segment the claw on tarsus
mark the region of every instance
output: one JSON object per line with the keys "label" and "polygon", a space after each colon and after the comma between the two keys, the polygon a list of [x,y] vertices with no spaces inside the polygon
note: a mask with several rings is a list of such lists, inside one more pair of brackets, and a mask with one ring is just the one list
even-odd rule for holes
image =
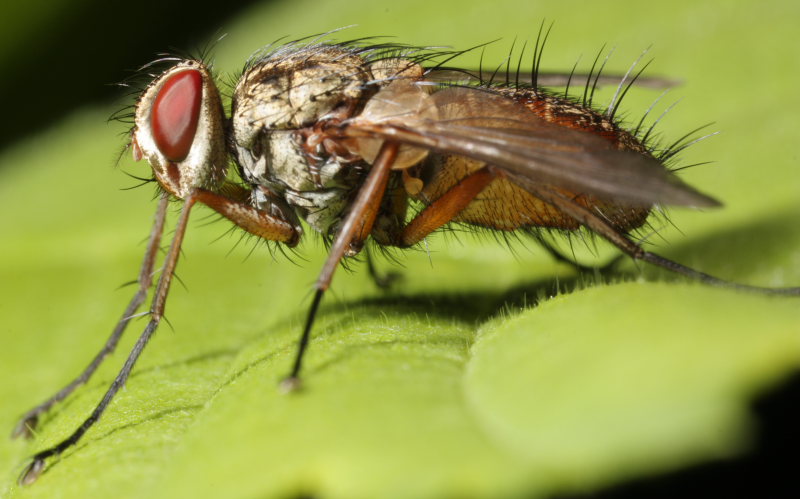
{"label": "claw on tarsus", "polygon": [[38,416],[23,417],[14,428],[11,435],[11,439],[22,437],[26,439],[32,438],[34,430],[36,429],[38,422]]}
{"label": "claw on tarsus", "polygon": [[286,394],[298,391],[302,386],[300,378],[293,376],[289,376],[284,379],[280,382],[279,389],[282,393]]}
{"label": "claw on tarsus", "polygon": [[31,463],[27,466],[20,476],[18,482],[20,486],[25,486],[30,485],[36,481],[43,471],[45,467],[45,461],[41,458],[34,458]]}

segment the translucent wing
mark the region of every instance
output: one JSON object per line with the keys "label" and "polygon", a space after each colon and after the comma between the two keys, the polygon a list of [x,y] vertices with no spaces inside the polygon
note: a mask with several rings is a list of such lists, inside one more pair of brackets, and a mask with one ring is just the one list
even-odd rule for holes
{"label": "translucent wing", "polygon": [[[520,82],[524,84],[529,84],[534,81],[533,73],[526,71],[516,72],[454,69],[448,68],[436,68],[425,70],[425,81],[448,84],[457,83],[467,85],[491,81],[498,83],[507,82]],[[620,74],[603,74],[599,76],[583,72],[565,73],[540,71],[536,76],[536,82],[538,86],[551,87],[562,87],[567,86],[568,82],[580,88],[588,82],[592,85],[596,78],[598,87],[609,85],[617,86],[626,76]],[[633,84],[638,87],[657,89],[665,89],[677,86],[681,84],[680,80],[656,76],[639,75]]]}
{"label": "translucent wing", "polygon": [[660,161],[648,155],[633,151],[617,149],[611,141],[592,133],[573,129],[547,122],[520,104],[491,89],[452,87],[429,94],[410,82],[399,81],[382,90],[370,101],[362,114],[346,123],[341,132],[346,136],[365,139],[376,138],[395,141],[419,149],[470,157],[503,169],[510,178],[523,187],[534,185],[559,187],[578,194],[589,194],[605,200],[636,206],[663,204],[691,206],[719,206],[718,202],[687,185],[666,169]]}

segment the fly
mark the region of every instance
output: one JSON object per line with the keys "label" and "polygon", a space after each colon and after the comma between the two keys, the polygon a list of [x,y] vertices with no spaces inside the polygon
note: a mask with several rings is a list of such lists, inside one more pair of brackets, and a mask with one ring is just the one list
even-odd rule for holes
{"label": "fly", "polygon": [[[302,363],[320,302],[342,260],[359,254],[369,239],[381,246],[409,248],[446,224],[456,222],[501,231],[552,229],[574,231],[584,227],[609,241],[624,254],[707,284],[768,294],[800,295],[800,288],[764,288],[725,281],[643,250],[628,234],[643,225],[655,206],[716,207],[718,201],[686,184],[664,166],[664,159],[677,150],[659,155],[614,120],[618,98],[605,113],[591,109],[591,97],[600,75],[590,71],[582,100],[551,93],[536,85],[542,46],[537,38],[531,84],[519,84],[519,75],[496,85],[478,74],[443,66],[461,52],[440,52],[399,44],[332,43],[317,38],[273,48],[250,60],[235,87],[229,116],[225,114],[217,85],[206,63],[195,59],[166,59],[171,66],[153,79],[137,100],[129,145],[135,159],[147,161],[162,192],[138,280],[138,289],[102,350],[78,378],[22,417],[13,434],[30,436],[41,415],[87,381],[105,357],[114,350],[127,325],[145,299],[151,284],[170,199],[184,203],[149,310],[149,321],[106,394],[85,422],[65,440],[36,454],[19,479],[21,484],[33,483],[44,469],[46,460],[73,446],[100,417],[125,381],[161,320],[192,207],[201,202],[252,235],[291,247],[297,245],[307,227],[319,233],[331,243],[298,344],[292,370],[281,385],[286,391],[299,387]],[[227,171],[229,164],[237,166],[240,181],[231,181]],[[421,209],[409,216],[411,205]]]}

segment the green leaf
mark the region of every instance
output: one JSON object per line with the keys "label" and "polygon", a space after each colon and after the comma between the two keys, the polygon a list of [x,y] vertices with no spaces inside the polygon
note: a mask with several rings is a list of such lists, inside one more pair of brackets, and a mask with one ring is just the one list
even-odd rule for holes
{"label": "green leaf", "polygon": [[[87,385],[45,418],[33,443],[0,441],[1,497],[442,497],[545,496],[587,490],[745,452],[755,430],[747,404],[800,366],[800,310],[797,299],[759,296],[705,287],[631,264],[608,282],[576,276],[571,269],[551,262],[528,241],[513,244],[516,254],[486,237],[433,237],[425,251],[399,253],[404,279],[389,293],[378,292],[358,262],[351,273],[340,270],[320,312],[305,366],[305,387],[300,393],[281,395],[276,384],[287,373],[324,251],[316,238],[308,237],[293,264],[246,242],[229,254],[237,235],[212,242],[229,227],[224,222],[207,225],[201,210],[193,218],[178,271],[188,290],[173,286],[164,323],[112,406],[79,445],[51,464],[35,485],[21,489],[14,482],[29,456],[71,434],[99,401],[145,322],[136,320],[118,350]],[[400,3],[298,1],[266,4],[245,14],[218,46],[216,61],[223,70],[236,70],[250,51],[284,34],[300,36],[358,22],[340,38],[389,33],[411,43],[468,46],[496,38],[533,35],[542,17],[557,21],[544,56],[546,66],[569,70],[578,54],[593,54],[605,40],[619,47],[609,70],[623,72],[641,49],[655,42],[653,72],[686,80],[671,93],[687,98],[658,128],[673,138],[712,119],[724,133],[686,151],[684,164],[713,159],[719,164],[684,171],[684,179],[727,202],[726,210],[704,213],[676,210],[671,218],[683,233],[667,225],[653,241],[659,253],[696,268],[739,282],[776,286],[800,285],[800,178],[796,166],[797,70],[789,63],[800,56],[793,40],[797,7],[785,1],[742,3],[736,11],[723,2],[589,3],[580,9],[516,2],[447,4],[414,0]],[[120,145],[118,129],[104,124],[110,109],[86,109],[0,155],[0,316],[0,427],[12,429],[16,417],[74,377],[103,343],[133,290],[113,290],[135,276],[154,207],[151,188],[118,191],[137,183],[109,166]],[[636,88],[623,105],[634,121],[658,94]],[[147,166],[125,159],[122,170],[145,176]],[[485,59],[501,61],[509,48],[501,41]],[[592,262],[591,252],[577,248],[581,259]],[[613,252],[601,245],[601,261]]]}

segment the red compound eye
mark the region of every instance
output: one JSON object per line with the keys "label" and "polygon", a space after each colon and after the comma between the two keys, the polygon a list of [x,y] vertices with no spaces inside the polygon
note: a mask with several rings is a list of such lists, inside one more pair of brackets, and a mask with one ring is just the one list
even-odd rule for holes
{"label": "red compound eye", "polygon": [[179,162],[186,158],[190,150],[197,127],[200,111],[202,92],[202,76],[199,71],[191,69],[174,74],[168,78],[160,90],[154,102],[151,113],[151,126],[154,140],[159,150],[170,161]]}

